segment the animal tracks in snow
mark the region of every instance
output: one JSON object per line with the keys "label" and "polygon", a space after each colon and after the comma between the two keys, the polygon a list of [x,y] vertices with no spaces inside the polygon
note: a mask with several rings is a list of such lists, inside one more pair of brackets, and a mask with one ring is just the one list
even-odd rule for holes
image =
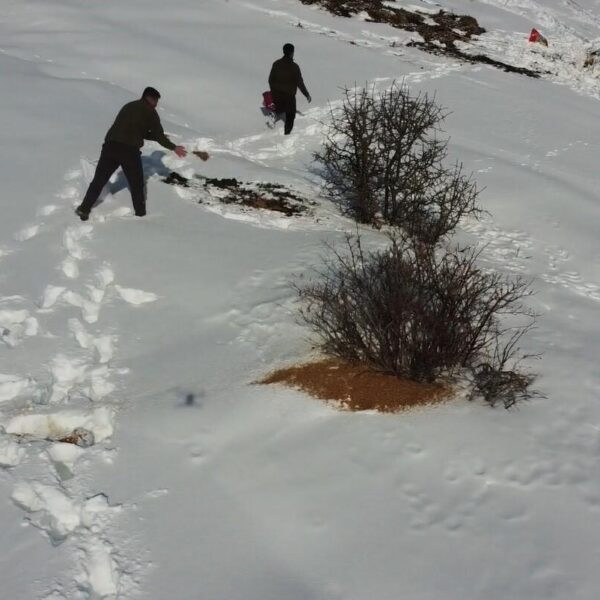
{"label": "animal tracks in snow", "polygon": [[531,257],[529,253],[535,244],[526,232],[515,230],[503,230],[494,223],[491,218],[476,221],[468,221],[463,224],[463,229],[481,238],[486,247],[489,254],[511,271],[522,273],[528,270],[527,259]]}
{"label": "animal tracks in snow", "polygon": [[[458,532],[464,528],[470,526],[477,517],[481,506],[490,501],[491,494],[488,483],[486,466],[480,461],[465,459],[448,462],[439,477],[439,484],[444,487],[444,492],[433,497],[416,483],[404,483],[400,485],[400,494],[411,516],[410,521],[411,528],[416,532],[429,532],[431,528],[438,527],[448,532]],[[421,453],[412,453],[407,449],[414,460],[418,460]],[[465,494],[465,487],[470,491]]]}
{"label": "animal tracks in snow", "polygon": [[575,271],[565,271],[554,274],[547,273],[540,275],[541,279],[550,284],[557,285],[567,289],[580,296],[600,303],[600,286],[589,282],[585,282],[580,274]]}
{"label": "animal tracks in snow", "polygon": [[[410,483],[405,483],[406,471],[398,479],[399,494],[409,513],[411,528],[416,532],[431,533],[431,528],[440,528],[451,533],[459,533],[463,528],[475,527],[482,514],[496,514],[509,526],[517,526],[532,515],[534,511],[529,501],[532,490],[540,487],[557,489],[561,487],[570,490],[575,489],[582,501],[600,510],[600,485],[590,474],[594,469],[600,453],[600,434],[594,426],[582,431],[580,427],[572,427],[573,422],[581,424],[574,414],[566,414],[555,422],[555,428],[547,429],[545,425],[534,432],[535,443],[542,449],[535,458],[527,456],[515,458],[509,462],[488,465],[481,458],[470,456],[458,456],[442,461],[436,479],[440,488],[437,494],[431,492],[429,483],[422,487],[418,484],[419,477],[411,478]],[[564,454],[556,455],[556,439],[561,440],[565,450]],[[412,454],[408,450],[407,457],[417,461],[420,454]],[[402,468],[410,468],[410,462]],[[575,453],[566,450],[578,449]],[[485,513],[481,509],[485,505]]]}
{"label": "animal tracks in snow", "polygon": [[463,226],[464,230],[479,237],[486,246],[486,252],[507,269],[516,273],[527,275],[530,271],[529,260],[541,253],[545,262],[546,271],[539,274],[539,278],[546,283],[562,287],[579,296],[595,301],[600,303],[600,285],[587,281],[576,271],[565,268],[571,258],[570,253],[564,248],[557,246],[543,246],[525,232],[518,230],[502,230],[489,218],[478,221],[467,221]]}

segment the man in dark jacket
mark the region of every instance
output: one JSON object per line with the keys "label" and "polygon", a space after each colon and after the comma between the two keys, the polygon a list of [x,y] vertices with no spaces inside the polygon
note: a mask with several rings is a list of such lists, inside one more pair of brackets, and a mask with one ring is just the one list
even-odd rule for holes
{"label": "man in dark jacket", "polygon": [[76,214],[84,221],[88,220],[90,211],[97,200],[104,186],[120,165],[128,182],[136,217],[146,215],[146,203],[143,172],[140,149],[146,140],[154,140],[166,148],[173,151],[180,157],[185,157],[187,153],[184,147],[175,145],[164,133],[156,108],[161,94],[155,89],[148,86],[144,91],[141,99],[129,103],[122,107],[109,131],[107,132],[93,179],[81,204],[76,210]]}
{"label": "man in dark jacket", "polygon": [[293,128],[296,112],[296,94],[298,87],[309,103],[311,102],[311,97],[305,85],[302,77],[300,67],[293,61],[294,51],[294,46],[287,42],[283,47],[284,56],[273,63],[269,78],[269,85],[271,90],[277,113],[285,113],[285,126],[284,131],[285,135],[290,134]]}

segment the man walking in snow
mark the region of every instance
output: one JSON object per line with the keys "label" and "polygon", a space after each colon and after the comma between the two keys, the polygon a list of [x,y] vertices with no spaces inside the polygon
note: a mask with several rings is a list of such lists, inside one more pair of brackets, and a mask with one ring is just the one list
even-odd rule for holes
{"label": "man walking in snow", "polygon": [[287,42],[283,47],[283,57],[273,63],[269,78],[269,84],[276,110],[277,113],[285,113],[285,124],[284,131],[285,135],[289,135],[292,131],[296,114],[296,94],[298,87],[309,103],[311,102],[311,97],[305,85],[302,77],[300,67],[293,61],[294,51],[294,46]]}
{"label": "man walking in snow", "polygon": [[146,213],[146,200],[144,186],[144,179],[140,149],[146,140],[154,140],[166,148],[173,151],[182,159],[187,153],[184,147],[175,145],[164,133],[156,107],[160,98],[159,92],[151,87],[147,87],[139,100],[130,102],[122,107],[109,131],[107,132],[93,179],[81,204],[76,210],[76,214],[84,221],[88,220],[90,211],[97,200],[104,186],[118,167],[122,168],[128,183],[136,216],[143,217]]}

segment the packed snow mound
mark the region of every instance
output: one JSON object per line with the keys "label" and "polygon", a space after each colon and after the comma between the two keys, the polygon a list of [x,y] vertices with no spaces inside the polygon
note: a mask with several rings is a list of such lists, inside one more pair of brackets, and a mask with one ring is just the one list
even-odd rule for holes
{"label": "packed snow mound", "polygon": [[40,439],[58,440],[69,435],[78,427],[92,432],[96,441],[101,442],[112,435],[115,415],[114,411],[108,407],[100,407],[91,411],[73,410],[60,410],[54,412],[18,415],[7,419],[1,423],[7,433],[22,436],[30,436]]}

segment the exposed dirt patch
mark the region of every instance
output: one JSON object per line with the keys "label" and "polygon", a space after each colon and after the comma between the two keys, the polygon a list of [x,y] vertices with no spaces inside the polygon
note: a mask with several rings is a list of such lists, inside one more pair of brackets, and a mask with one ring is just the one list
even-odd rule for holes
{"label": "exposed dirt patch", "polygon": [[507,64],[481,54],[471,55],[456,47],[455,42],[468,43],[472,37],[486,32],[474,17],[467,15],[456,15],[442,10],[434,14],[398,8],[390,5],[390,1],[378,0],[300,0],[303,4],[320,6],[337,16],[348,17],[361,13],[367,13],[369,22],[386,23],[396,28],[417,33],[423,38],[423,42],[412,42],[407,45],[438,55],[446,54],[467,62],[487,64],[503,70],[538,78],[540,74],[532,70]]}
{"label": "exposed dirt patch", "polygon": [[482,54],[469,54],[455,47],[442,47],[436,44],[428,42],[409,42],[408,47],[417,47],[433,54],[442,55],[450,55],[466,62],[486,64],[505,71],[524,75],[534,78],[539,78],[542,73],[523,67],[518,67],[504,63]]}
{"label": "exposed dirt patch", "polygon": [[189,179],[175,172],[171,172],[171,173],[161,181],[171,185],[178,185],[184,187],[190,187]]}
{"label": "exposed dirt patch", "polygon": [[355,365],[334,359],[327,359],[321,361],[282,369],[270,375],[257,383],[266,384],[280,383],[292,387],[299,388],[313,396],[331,402],[339,403],[343,408],[354,411],[375,410],[382,412],[396,412],[412,407],[440,403],[450,399],[454,393],[450,387],[439,384],[431,384],[419,383],[374,371],[363,365]]}
{"label": "exposed dirt patch", "polygon": [[214,198],[225,204],[235,204],[251,208],[268,210],[280,213],[289,217],[305,213],[312,206],[316,206],[315,202],[307,200],[283,185],[261,182],[240,182],[234,178],[212,178],[196,177],[191,180],[175,172],[171,172],[163,181],[169,184],[190,188],[204,189]]}
{"label": "exposed dirt patch", "polygon": [[206,179],[205,187],[211,186],[227,190],[227,194],[220,199],[224,204],[239,204],[253,208],[269,210],[282,213],[287,216],[299,215],[307,210],[307,201],[283,186],[269,183],[240,183],[235,180]]}
{"label": "exposed dirt patch", "polygon": [[486,31],[480,26],[475,18],[465,15],[457,15],[445,12],[441,10],[435,14],[408,10],[391,6],[389,1],[379,0],[300,0],[303,4],[312,5],[319,5],[335,15],[344,17],[348,17],[361,13],[367,13],[369,22],[387,23],[395,27],[411,32],[417,32],[427,42],[436,41],[452,47],[456,41],[467,41],[474,35],[478,35]]}

